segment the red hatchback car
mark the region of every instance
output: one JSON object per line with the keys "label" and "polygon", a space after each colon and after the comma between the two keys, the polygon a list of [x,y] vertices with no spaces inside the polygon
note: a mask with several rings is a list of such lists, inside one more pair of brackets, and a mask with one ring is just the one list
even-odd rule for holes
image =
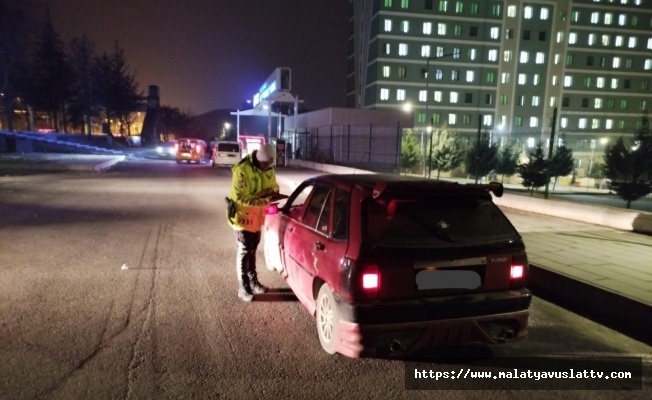
{"label": "red hatchback car", "polygon": [[503,188],[498,182],[485,185],[463,184],[379,174],[359,175],[323,175],[304,181],[275,213],[270,209],[263,232],[266,267],[279,271],[301,302],[316,319],[318,336],[323,349],[330,354],[337,352],[352,357],[367,356],[394,356],[412,354],[421,349],[446,344],[466,342],[502,343],[525,338],[531,294],[525,287],[528,270],[528,262],[523,241],[509,220],[492,201],[491,192],[501,197]]}

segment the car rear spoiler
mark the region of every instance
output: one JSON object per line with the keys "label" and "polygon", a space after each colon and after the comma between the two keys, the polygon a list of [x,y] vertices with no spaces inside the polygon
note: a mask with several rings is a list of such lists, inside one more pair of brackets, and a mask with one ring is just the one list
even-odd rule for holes
{"label": "car rear spoiler", "polygon": [[498,182],[491,182],[487,184],[462,184],[455,182],[448,182],[425,180],[405,180],[401,181],[380,182],[376,183],[373,189],[372,196],[374,199],[378,198],[389,189],[401,192],[408,192],[412,190],[422,191],[428,187],[435,191],[444,188],[448,191],[458,191],[463,193],[484,192],[491,192],[497,197],[502,197],[504,190],[503,184]]}

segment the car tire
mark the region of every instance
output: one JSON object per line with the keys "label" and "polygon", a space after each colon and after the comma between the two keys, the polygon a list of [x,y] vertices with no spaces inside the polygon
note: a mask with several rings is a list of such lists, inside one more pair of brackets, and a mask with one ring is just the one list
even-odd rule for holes
{"label": "car tire", "polygon": [[322,348],[329,354],[335,354],[336,350],[336,344],[338,340],[338,327],[340,318],[333,294],[327,284],[323,284],[320,289],[317,299],[316,308],[316,320],[318,335]]}

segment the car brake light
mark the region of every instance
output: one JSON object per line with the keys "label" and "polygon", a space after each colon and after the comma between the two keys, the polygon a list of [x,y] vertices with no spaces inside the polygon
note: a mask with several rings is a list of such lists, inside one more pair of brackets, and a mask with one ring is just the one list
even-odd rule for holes
{"label": "car brake light", "polygon": [[519,280],[523,278],[524,276],[524,271],[525,269],[523,265],[513,265],[511,266],[510,275],[510,280],[514,281],[515,280]]}
{"label": "car brake light", "polygon": [[510,268],[510,273],[509,277],[510,281],[510,286],[514,288],[518,287],[522,287],[526,284],[528,272],[528,262],[526,253],[521,253],[513,256]]}
{"label": "car brake light", "polygon": [[380,288],[380,274],[378,268],[376,264],[367,264],[362,268],[361,279],[361,286],[363,290],[366,294],[375,294]]}

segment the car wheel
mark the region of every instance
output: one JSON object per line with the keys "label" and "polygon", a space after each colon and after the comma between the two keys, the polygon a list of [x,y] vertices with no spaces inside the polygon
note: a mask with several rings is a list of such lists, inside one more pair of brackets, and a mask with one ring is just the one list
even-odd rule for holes
{"label": "car wheel", "polygon": [[338,337],[338,327],[340,318],[333,294],[327,284],[323,284],[319,291],[316,307],[316,319],[318,334],[321,346],[329,354],[334,354]]}

